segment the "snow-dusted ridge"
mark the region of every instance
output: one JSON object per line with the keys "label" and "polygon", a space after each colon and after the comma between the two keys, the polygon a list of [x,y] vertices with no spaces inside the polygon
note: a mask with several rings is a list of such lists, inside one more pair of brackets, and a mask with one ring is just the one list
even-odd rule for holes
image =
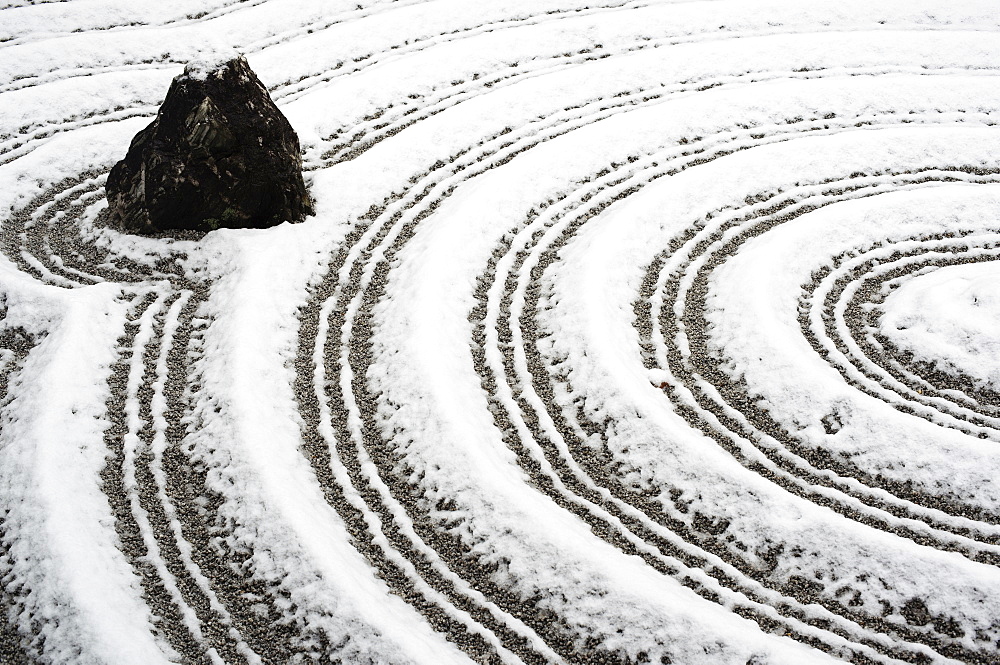
{"label": "snow-dusted ridge", "polygon": [[[1000,15],[988,0],[870,2],[579,0],[329,2],[186,0],[182,3],[7,3],[0,5],[0,490],[0,663],[643,663],[765,665],[816,663],[995,663],[1000,661],[1000,425],[996,261],[1000,251]],[[299,133],[317,214],[302,223],[179,239],[129,237],[102,226],[104,178],[180,71],[209,72],[222,54],[243,53]]]}

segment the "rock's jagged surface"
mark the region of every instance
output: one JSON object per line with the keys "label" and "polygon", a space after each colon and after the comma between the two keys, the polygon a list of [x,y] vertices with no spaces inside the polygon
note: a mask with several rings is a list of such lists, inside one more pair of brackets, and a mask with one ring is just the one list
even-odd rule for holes
{"label": "rock's jagged surface", "polygon": [[155,121],[135,136],[124,159],[111,168],[106,187],[111,225],[129,232],[147,234],[182,229],[207,231],[219,228],[263,228],[289,221],[298,221],[313,211],[303,180],[299,139],[242,55],[210,65],[190,65],[173,81]]}

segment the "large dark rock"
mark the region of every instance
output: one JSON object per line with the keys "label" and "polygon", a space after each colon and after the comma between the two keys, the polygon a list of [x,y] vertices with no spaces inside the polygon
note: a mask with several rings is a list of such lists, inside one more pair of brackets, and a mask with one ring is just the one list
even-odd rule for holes
{"label": "large dark rock", "polygon": [[313,211],[301,174],[302,164],[298,138],[243,56],[207,65],[189,65],[183,74],[174,79],[155,121],[135,136],[124,159],[112,168],[106,184],[110,224],[128,232],[150,234],[178,229],[211,230],[218,228],[261,228],[304,218]]}

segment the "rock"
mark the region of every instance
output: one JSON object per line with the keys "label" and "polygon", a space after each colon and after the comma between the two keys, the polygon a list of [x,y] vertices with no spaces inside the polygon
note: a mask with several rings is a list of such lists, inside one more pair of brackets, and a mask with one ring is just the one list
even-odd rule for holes
{"label": "rock", "polygon": [[106,182],[109,224],[130,233],[152,234],[179,229],[209,231],[218,228],[265,228],[287,221],[299,221],[312,212],[312,205],[303,181],[299,139],[242,55],[223,60],[189,65],[172,82],[154,122],[134,136],[125,158],[113,167]]}

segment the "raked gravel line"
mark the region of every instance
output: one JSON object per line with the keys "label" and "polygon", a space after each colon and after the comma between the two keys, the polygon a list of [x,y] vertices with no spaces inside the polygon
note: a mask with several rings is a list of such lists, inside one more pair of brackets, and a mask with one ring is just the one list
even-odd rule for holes
{"label": "raked gravel line", "polygon": [[[807,310],[818,309],[826,336],[843,352],[857,370],[873,382],[883,385],[890,382],[885,373],[896,380],[888,385],[908,402],[916,402],[925,408],[918,410],[901,402],[898,407],[930,420],[938,414],[941,425],[956,427],[983,439],[998,440],[997,398],[974,388],[971,379],[960,374],[950,374],[914,363],[886,337],[877,330],[882,303],[887,295],[915,273],[925,274],[937,268],[996,260],[1000,240],[995,235],[943,234],[924,240],[917,249],[896,250],[888,259],[881,245],[867,250],[857,257],[838,257],[832,268],[816,280],[815,289],[803,294],[803,315],[807,321],[816,317]],[[842,299],[846,303],[842,313],[837,305]],[[817,291],[823,291],[822,301],[817,296]],[[974,247],[980,251],[974,254],[968,251]],[[998,517],[994,516],[988,520],[996,523]],[[911,366],[917,374],[910,373]]]}
{"label": "raked gravel line", "polygon": [[104,492],[108,495],[115,519],[122,550],[141,579],[156,629],[186,661],[201,663],[213,663],[200,644],[202,640],[201,629],[193,612],[181,601],[179,588],[170,573],[149,525],[157,519],[149,515],[149,510],[155,505],[146,492],[136,491],[140,480],[137,475],[140,414],[128,412],[126,398],[143,387],[144,362],[143,351],[149,344],[156,350],[154,323],[164,307],[165,295],[150,293],[140,300],[119,343],[124,350],[121,360],[113,367],[109,384],[112,390],[108,405],[111,426],[105,431],[105,438],[111,457],[102,474]]}
{"label": "raked gravel line", "polygon": [[[389,248],[381,250],[377,249],[377,242],[381,236],[388,236],[388,230],[381,230],[361,253],[362,260],[377,252],[382,254],[381,260],[370,277],[377,286],[381,276],[386,271],[384,267],[394,253],[412,233],[409,228],[423,216],[424,212],[417,212],[413,217],[414,221],[404,226],[395,240]],[[361,405],[365,404],[371,397],[365,394],[364,382],[359,382],[357,377],[365,375],[366,352],[364,346],[358,349],[361,343],[353,334],[349,338],[350,350],[347,354],[349,360],[353,359],[352,367],[354,379],[352,385],[355,391],[354,401],[359,405],[362,419],[366,420],[372,417]],[[368,330],[367,320],[371,317],[365,312],[380,298],[377,290],[374,295],[367,294],[361,298],[361,305],[359,309],[351,305],[351,301],[341,294],[338,301],[339,305],[333,308],[332,312],[331,327],[337,329],[345,325],[343,310],[355,310],[354,316],[361,322],[361,331]],[[384,477],[388,476],[405,477],[413,472],[401,471],[397,468],[400,462],[396,460],[395,464],[389,464],[388,458],[384,463],[379,464],[379,456],[386,454],[377,452],[380,445],[374,421],[369,421],[365,430],[368,452],[375,457],[376,467],[382,466],[386,470],[379,474]],[[327,398],[330,402],[334,414],[333,419],[337,421],[336,404],[344,397],[336,392],[331,395],[329,386],[337,386],[342,382],[338,376],[338,372],[334,371],[332,375],[326,376],[324,382],[327,387]],[[358,281],[362,279],[362,272],[356,269],[360,267],[356,263],[354,268],[348,272],[349,276],[348,292],[358,288]],[[411,502],[406,502],[404,498],[412,494],[401,487],[394,495],[405,504],[409,503],[407,512],[412,516],[417,509]],[[347,417],[340,415],[339,435],[341,439],[349,438],[351,434],[346,426]],[[327,364],[337,370],[344,361],[327,352]],[[332,286],[322,286],[322,293],[332,300],[336,288]],[[368,493],[371,497],[368,502],[374,501],[376,506],[382,502],[369,489]],[[304,349],[300,348],[300,358],[311,354],[312,350],[308,347]],[[334,264],[334,268],[342,273],[347,272],[345,268],[341,268],[339,260]],[[517,135],[510,135],[511,148],[516,146]],[[436,199],[426,208],[431,210],[439,204],[440,199]],[[314,316],[315,305],[311,305],[306,309],[310,316]],[[422,194],[431,191],[431,185],[425,185]],[[300,391],[305,389],[306,382],[300,380]],[[476,581],[482,584],[483,580],[481,576],[477,576]],[[465,178],[475,174],[462,173]],[[445,190],[442,199],[447,196],[449,190]],[[414,188],[419,190],[420,183],[417,183]],[[442,169],[447,170],[448,164]],[[343,454],[340,459],[345,460]],[[362,489],[362,494],[367,493]],[[327,460],[323,460],[325,466]],[[348,455],[353,454],[348,451]]]}
{"label": "raked gravel line", "polygon": [[[900,497],[898,501],[875,498],[879,493],[858,492],[842,481],[831,481],[815,470],[827,468],[828,458],[807,455],[807,449],[797,443],[784,426],[749,408],[752,399],[739,384],[723,376],[713,365],[718,362],[707,349],[704,336],[699,337],[698,331],[708,327],[701,313],[705,308],[706,282],[712,262],[699,270],[693,285],[686,288],[687,295],[681,292],[679,280],[672,278],[666,281],[663,293],[684,303],[687,319],[681,319],[693,332],[687,334],[691,348],[691,371],[696,372],[723,393],[723,400],[747,417],[747,425],[742,425],[723,409],[709,409],[719,418],[728,421],[732,430],[746,435],[747,428],[764,432],[781,443],[782,449],[802,456],[806,464],[792,462],[794,457],[775,456],[773,461],[809,480],[810,484],[837,486],[865,502],[903,518],[925,521],[934,528],[969,536],[988,545],[982,548],[959,548],[972,558],[997,564],[999,551],[994,547],[998,544],[996,530],[988,529],[980,533],[935,517],[934,510],[964,518],[965,507],[948,503],[929,494],[919,494],[916,502],[910,492],[900,487],[891,488],[889,496]],[[791,219],[815,209],[808,199],[784,199],[789,203],[773,202],[771,214],[751,213],[757,224],[755,229],[723,249],[713,249],[713,255],[724,256],[733,252],[738,243],[767,230],[769,226]],[[994,182],[995,174],[975,167],[959,167],[938,172],[918,172],[909,177],[904,173],[891,175],[900,178],[902,184],[918,185],[938,181]],[[838,193],[818,205],[828,204],[871,186],[857,177],[854,182],[831,183]],[[661,306],[660,314],[662,335],[667,340],[675,330],[672,314],[666,314],[668,308]],[[937,546],[950,549],[956,547],[954,539],[944,538],[936,542]],[[918,531],[908,536],[921,543],[929,536]],[[872,194],[885,192],[876,182]],[[700,400],[703,406],[713,400],[705,393],[706,400]],[[874,483],[868,486],[878,489],[890,489]],[[925,505],[934,511],[920,510]]]}
{"label": "raked gravel line", "polygon": [[[866,486],[886,491],[895,498],[890,501],[865,499],[863,494],[853,494],[867,503],[904,519],[903,523],[878,517],[867,510],[847,510],[846,514],[867,524],[887,529],[922,544],[932,544],[938,548],[956,550],[977,561],[997,564],[995,518],[971,506],[951,501],[945,496],[931,494],[930,489],[867,474],[855,467],[835,464],[823,451],[802,446],[784,426],[769,419],[766,413],[751,408],[757,399],[717,369],[724,360],[708,350],[703,332],[707,325],[703,316],[708,272],[735,252],[739,242],[768,230],[768,222],[765,216],[759,226],[734,240],[700,267],[685,297],[667,282],[665,293],[684,302],[685,314],[681,317],[690,349],[684,356],[698,374],[717,389],[726,402],[744,415],[751,431],[716,406],[697,384],[690,383],[694,374],[686,375],[677,348],[670,349],[679,355],[669,361],[672,371],[693,392],[701,407],[710,411],[735,434],[752,441],[758,438],[752,433],[759,430],[779,443],[782,449],[799,456],[819,471],[833,470],[843,477],[859,479]],[[992,662],[992,648],[970,652],[951,640],[971,632],[945,616],[931,619],[935,630],[922,638],[913,626],[888,625],[878,617],[869,618],[866,622],[934,645],[942,654],[968,662]],[[972,167],[948,174],[916,174],[916,183],[943,181],[995,182],[985,171]],[[987,546],[935,534],[905,523],[912,518],[921,519],[933,527],[980,541]],[[840,604],[828,597],[821,599],[814,594],[821,588],[810,582],[801,590],[823,605]],[[778,214],[774,219],[781,223],[809,211],[810,206],[788,214],[776,206]],[[670,339],[674,317],[661,314],[661,327],[665,339]],[[822,475],[811,471],[805,475],[814,485],[830,484]],[[769,455],[772,460],[790,471],[787,455]],[[845,181],[839,191],[850,192],[853,186]],[[797,463],[795,474],[801,475],[804,469]],[[857,190],[861,196],[867,195],[862,184]],[[883,610],[884,616],[893,613],[890,606]],[[984,521],[978,529],[975,523],[976,519]],[[933,508],[931,512],[920,510],[925,506]],[[814,500],[823,501],[829,498],[816,496]],[[958,520],[948,520],[946,516],[956,516]],[[902,613],[910,621],[904,607]],[[845,486],[842,480],[835,485]]]}
{"label": "raked gravel line", "polygon": [[[82,238],[75,227],[101,199],[103,177],[87,173],[39,196],[11,219],[5,252],[25,270],[57,286],[72,287],[103,281],[121,281],[135,285],[134,318],[119,341],[121,357],[108,380],[113,392],[106,411],[112,423],[104,438],[112,456],[102,475],[124,549],[144,586],[157,629],[188,662],[224,663],[281,663],[290,659],[295,630],[283,625],[276,590],[246,575],[245,557],[227,550],[224,531],[214,516],[220,500],[205,486],[205,469],[190,457],[185,441],[190,405],[192,321],[209,287],[186,280],[177,262],[185,256],[169,253],[150,266],[110,253],[91,238]],[[138,399],[139,413],[126,413],[125,400],[128,395]],[[142,330],[146,338],[136,346],[136,335]],[[140,283],[153,283],[153,292],[143,288]]]}
{"label": "raked gravel line", "polygon": [[[147,256],[140,261],[111,251],[101,239],[100,218],[93,210],[101,206],[103,176],[88,173],[43,193],[11,218],[5,253],[25,271],[56,286],[68,288],[103,281],[123,281],[133,290],[154,289],[144,300],[137,300],[136,318],[144,317],[144,339],[136,346],[137,329],[128,329],[120,341],[122,359],[113,369],[108,414],[113,423],[104,436],[112,457],[104,471],[104,488],[111,501],[120,540],[145,590],[155,629],[187,663],[284,663],[308,653],[336,659],[341,651],[349,663],[357,657],[356,647],[309,627],[289,624],[281,608],[289,605],[287,590],[249,574],[252,551],[233,551],[228,531],[216,516],[222,498],[208,487],[205,476],[208,470],[186,443],[193,398],[200,390],[192,373],[199,347],[191,341],[198,305],[204,302],[212,285],[188,281],[182,264],[186,256],[168,247],[154,263]],[[467,643],[480,656],[493,650],[457,622],[457,643]],[[397,575],[394,589],[412,601],[412,576]],[[439,629],[450,620],[440,609],[430,615]],[[134,395],[140,411],[126,414],[125,398]],[[164,340],[163,327],[172,326],[170,339]],[[363,531],[354,533],[361,543],[367,541]],[[155,299],[156,313],[145,313]],[[77,224],[91,230],[81,235]],[[381,573],[391,583],[392,572]],[[496,662],[515,662],[510,656]],[[170,317],[166,310],[180,308]]]}
{"label": "raked gravel line", "polygon": [[[236,553],[226,544],[227,532],[216,516],[221,498],[207,488],[205,466],[194,459],[185,440],[192,407],[192,350],[193,320],[210,287],[185,279],[179,263],[185,256],[169,251],[152,265],[138,263],[127,256],[114,255],[91,238],[80,237],[76,225],[91,214],[88,206],[101,203],[103,177],[87,174],[43,193],[12,218],[5,253],[26,271],[57,286],[71,288],[102,281],[124,281],[135,294],[133,320],[119,341],[121,360],[113,367],[109,382],[112,394],[107,410],[111,425],[104,434],[111,457],[103,474],[104,488],[116,517],[116,528],[123,547],[145,589],[157,630],[188,663],[282,663],[288,661],[308,636],[283,622],[281,590],[247,574],[247,553]],[[136,397],[140,412],[126,413],[126,396]],[[136,345],[136,335],[144,331],[144,339]],[[322,634],[310,638],[322,642]]]}
{"label": "raked gravel line", "polygon": [[[524,287],[528,300],[521,318],[523,323],[522,330],[525,339],[523,346],[535,385],[535,389],[541,395],[547,411],[556,419],[555,426],[558,433],[544,433],[539,429],[537,412],[522,396],[517,399],[525,421],[530,423],[531,438],[541,443],[542,447],[546,448],[548,461],[561,469],[559,482],[570,482],[578,495],[586,496],[597,503],[607,505],[607,501],[592,489],[581,486],[580,480],[570,480],[571,476],[564,461],[559,460],[558,448],[551,443],[552,436],[565,438],[576,459],[582,458],[585,467],[592,475],[603,479],[599,484],[607,488],[608,482],[603,469],[608,462],[607,456],[596,460],[592,449],[582,445],[581,438],[584,426],[592,434],[596,429],[593,423],[583,423],[575,428],[579,434],[573,432],[568,423],[558,414],[558,410],[552,402],[551,389],[546,388],[549,369],[543,372],[542,368],[551,364],[542,362],[535,347],[539,339],[533,312],[537,309],[540,290],[537,283],[539,278],[535,273],[540,269],[534,267],[531,271],[531,283]],[[644,183],[636,184],[627,177],[612,182],[617,185],[618,192],[613,191],[601,197],[595,196],[604,186],[588,191],[580,190],[574,194],[588,201],[588,205],[593,205],[585,213],[577,217],[559,240],[542,253],[538,266],[543,269],[554,260],[556,248],[565,242],[579,226],[613,200],[621,198],[623,189],[625,194],[638,190]],[[537,231],[519,252],[508,274],[504,295],[499,305],[500,311],[509,315],[514,286],[517,282],[514,270],[527,273],[527,268],[520,268],[525,250],[534,245],[542,235]],[[496,323],[503,326],[497,340],[504,351],[504,366],[508,384],[520,386],[513,351],[513,340],[507,323],[501,321]],[[687,533],[687,541],[696,543],[718,529],[710,521],[694,531],[676,520],[666,519],[661,513],[656,515],[659,521],[679,533]],[[508,425],[511,415],[503,403],[494,399],[492,402],[497,425],[513,434]],[[495,277],[484,275],[480,280],[479,292],[482,304],[472,315],[479,321],[485,316],[485,296],[486,284],[495,281]],[[789,589],[781,589],[793,597],[797,596],[805,602],[815,602],[815,595],[807,586],[798,590],[793,584]],[[484,388],[492,394],[496,388],[497,382],[492,370],[481,370]],[[739,560],[734,558],[733,552],[716,544],[714,550],[732,563]],[[487,342],[482,326],[476,326],[476,347],[481,348]],[[619,497],[627,497],[632,493],[625,491],[619,483],[611,482],[612,492]],[[525,461],[529,472],[538,466],[538,460]],[[479,363],[485,363],[485,353],[481,349],[475,353]],[[498,250],[494,257],[502,256],[510,251],[509,245]],[[640,520],[639,528],[649,534],[649,525],[643,525]],[[676,550],[675,546],[661,545],[661,550]],[[747,563],[737,563],[737,567],[747,572]],[[815,618],[817,622],[829,623],[828,619]],[[553,481],[548,477],[544,485],[551,486]],[[532,227],[522,232],[526,238]],[[913,633],[904,628],[901,634]],[[917,634],[910,634],[909,638],[919,638]],[[626,517],[626,521],[633,522],[634,518]],[[523,448],[523,443],[512,444],[508,443]],[[568,214],[561,210],[559,217]],[[900,628],[892,628],[898,635]],[[540,210],[548,207],[540,204]],[[982,656],[971,654],[975,659]],[[887,626],[882,626],[879,630],[885,630]],[[668,162],[667,166],[677,168]],[[605,181],[613,177],[605,176]],[[491,270],[495,269],[491,260]]]}
{"label": "raked gravel line", "polygon": [[[359,72],[365,68],[382,63],[386,58],[395,59],[450,41],[466,38],[494,30],[566,18],[659,4],[672,4],[669,0],[659,3],[646,0],[623,0],[583,9],[575,8],[543,10],[514,17],[505,17],[492,21],[480,21],[433,33],[409,36],[402,42],[390,44],[381,52],[373,52],[353,57],[349,63],[342,60],[335,63],[325,63],[323,68],[300,74],[297,80],[290,79],[281,84],[282,94],[276,95],[277,99],[309,89],[320,83],[328,83],[338,77]],[[332,20],[328,17],[312,23],[298,24],[294,27],[242,45],[242,51],[248,55],[341,25],[381,13],[422,4],[419,0],[394,0],[389,6],[355,7]],[[59,70],[54,69],[44,75],[21,78],[13,85],[0,85],[0,92],[12,91],[65,78],[65,74],[50,76]],[[108,66],[102,69],[113,67],[115,71],[135,67],[176,67],[178,63],[168,60],[150,59],[139,63],[124,62]],[[71,76],[88,76],[100,73],[99,69],[74,72]],[[296,15],[289,11],[286,16],[291,18]]]}
{"label": "raked gravel line", "polygon": [[[342,78],[363,73],[367,68],[397,61],[402,58],[431,48],[503,29],[531,27],[562,19],[578,19],[594,14],[650,8],[673,3],[633,2],[612,3],[602,7],[592,7],[586,11],[553,9],[508,19],[462,27],[390,45],[386,50],[353,58],[351,62],[332,61],[318,74],[302,73],[297,80],[290,79],[269,89],[276,101],[287,103]],[[743,17],[753,21],[751,29],[735,30],[727,29],[719,36],[680,31],[667,37],[637,36],[609,47],[599,41],[591,41],[572,52],[550,53],[546,59],[536,53],[524,62],[498,63],[496,70],[475,72],[467,81],[454,81],[447,94],[450,98],[460,91],[466,99],[471,91],[487,91],[497,85],[506,85],[526,77],[538,76],[562,67],[573,66],[640,51],[691,43],[793,34],[803,26],[791,25],[777,29],[759,17]],[[33,143],[43,141],[56,133],[104,122],[111,122],[152,114],[155,106],[120,106],[80,118],[51,119],[44,122],[19,128],[10,141],[0,142],[0,164],[27,153]],[[302,26],[277,42],[272,38],[248,45],[243,50],[249,54],[262,51],[276,43],[304,37],[342,23],[346,24],[395,7],[358,10],[348,11],[343,19]],[[377,140],[392,135],[413,124],[413,118],[401,123],[391,123],[381,117],[393,108],[391,104],[378,110],[377,114],[361,119],[342,130],[352,132],[350,143],[370,144],[357,135],[357,129],[371,122],[377,130],[386,130]],[[878,30],[884,22],[861,20],[848,28],[857,31]],[[421,119],[428,116],[425,92],[410,97],[420,99],[420,105],[404,110],[403,114],[419,109]],[[977,26],[967,25],[957,26],[944,19],[936,28],[943,30],[961,29],[974,34]],[[349,146],[346,154],[356,155],[358,148]],[[324,157],[338,151],[336,147],[325,151]],[[907,27],[927,29],[927,25],[915,24]],[[108,69],[119,72],[123,64]],[[336,140],[339,135],[334,134],[324,140]],[[152,64],[145,62],[138,66],[149,68]],[[97,75],[98,70],[79,75]],[[554,61],[545,65],[545,59]]]}
{"label": "raked gravel line", "polygon": [[[4,585],[0,590],[0,609],[4,610],[0,616],[0,664],[5,665],[35,665],[36,661],[30,657],[18,638],[18,628],[16,618],[8,612],[17,606],[17,596],[23,591],[12,585]],[[28,353],[37,343],[33,336],[23,329],[12,327],[4,327],[0,332],[0,409],[7,404],[9,395],[8,389],[12,378],[16,380],[16,374]],[[11,543],[4,525],[7,515],[6,511],[0,517],[0,578],[4,577],[11,568]],[[6,305],[0,302],[0,322],[6,317]]]}
{"label": "raked gravel line", "polygon": [[[84,29],[77,25],[70,31],[61,32],[50,30],[42,31],[37,35],[6,38],[0,37],[0,49],[41,40],[63,37],[84,33],[110,31],[123,31],[155,27],[174,27],[194,25],[249,8],[263,3],[268,0],[234,0],[231,2],[221,3],[219,7],[212,9],[201,8],[197,13],[167,19],[157,22],[136,22],[103,24]],[[89,7],[84,17],[90,20],[99,19],[100,14],[93,7]],[[30,7],[42,4],[51,4],[47,2],[30,2],[20,7],[30,12]],[[0,7],[0,10],[14,8],[18,5],[11,4]],[[53,0],[59,2],[65,0]]]}
{"label": "raked gravel line", "polygon": [[[79,119],[50,120],[37,123],[38,131],[31,125],[21,126],[10,141],[0,142],[0,165],[27,154],[31,145],[62,131],[71,131],[78,128],[106,122],[116,122],[130,118],[153,115],[156,106],[133,107],[126,108],[119,107]],[[291,81],[271,87],[269,91],[277,102],[285,102],[309,92],[340,77],[361,73],[367,68],[380,64],[383,60],[374,54],[356,58],[345,68],[342,60],[322,71],[323,76],[303,74],[297,81]],[[412,44],[401,45],[395,44],[390,48],[395,58],[447,42],[466,38],[496,28],[495,24],[489,23],[432,36],[430,44],[424,39],[415,39]],[[308,25],[297,29],[297,36],[304,36],[315,31],[329,28],[342,22],[338,20],[333,22],[325,21],[320,25]],[[247,53],[264,50],[267,46],[286,41],[269,39],[264,42],[247,47]],[[369,16],[372,12],[357,11],[348,12],[343,22],[351,21]],[[559,18],[558,12],[550,11],[539,14],[545,22]],[[530,16],[513,21],[516,27],[525,23],[532,25],[537,16]],[[486,90],[493,84],[483,80],[481,87]],[[511,20],[503,20],[503,27],[510,27]],[[620,8],[619,4],[611,4],[609,8]],[[101,72],[89,72],[85,75],[96,75]],[[329,74],[329,69],[335,70],[336,74]],[[411,1],[400,5],[417,4]],[[572,16],[578,16],[579,12],[572,12]]]}
{"label": "raked gravel line", "polygon": [[[466,26],[426,37],[407,40],[405,44],[394,44],[381,53],[374,53],[355,58],[345,66],[343,61],[331,63],[317,74],[302,74],[298,79],[272,86],[269,91],[277,102],[286,103],[342,77],[363,73],[367,68],[382,64],[385,60],[384,55],[391,53],[390,61],[449,42],[471,38],[494,30],[536,25],[568,17],[575,18],[608,11],[626,10],[656,5],[645,0],[632,0],[628,2],[611,3],[603,7],[569,11],[549,10],[516,18]],[[153,114],[155,106],[133,107],[118,107],[80,119],[67,119],[38,123],[39,130],[34,131],[31,125],[21,127],[11,141],[0,142],[0,165],[26,154],[31,143],[46,139],[56,133],[104,122],[115,122],[134,117]],[[296,28],[293,35],[284,34],[281,39],[272,38],[246,46],[244,52],[248,54],[261,51],[272,45],[327,29],[335,25],[365,18],[373,14],[419,3],[411,2],[394,2],[392,7],[381,7],[374,11],[358,9],[345,13],[345,18]],[[611,52],[594,55],[584,55],[596,51],[603,51],[602,45],[596,44],[578,51],[580,57],[565,59],[558,66],[577,64],[610,56]],[[479,92],[490,89],[495,82],[510,78],[506,75],[495,80],[487,73],[481,81],[476,73]],[[620,52],[627,52],[633,49],[659,47],[659,43],[644,43],[637,46],[625,46]],[[526,70],[513,63],[514,76]],[[101,72],[93,71],[83,75],[96,75]]]}
{"label": "raked gravel line", "polygon": [[[410,189],[372,212],[345,240],[328,273],[301,314],[297,393],[306,423],[306,448],[328,500],[352,527],[359,542],[371,541],[369,524],[394,525],[401,517],[393,517],[391,505],[399,502],[413,527],[384,534],[395,549],[403,553],[422,578],[440,593],[444,593],[462,614],[468,613],[487,628],[505,644],[501,649],[513,651],[528,662],[538,662],[536,633],[549,628],[542,623],[532,626],[534,631],[516,627],[521,621],[493,618],[520,604],[497,589],[490,589],[489,573],[460,558],[461,548],[433,526],[401,478],[408,474],[392,468],[392,457],[372,420],[371,399],[349,397],[340,392],[342,366],[350,365],[353,391],[364,390],[364,369],[356,367],[367,355],[364,338],[327,336],[327,343],[322,349],[326,370],[318,373],[310,359],[319,357],[316,344],[322,310],[329,319],[325,326],[330,330],[349,330],[345,316],[353,299],[362,298],[363,308],[370,308],[376,298],[366,291],[361,297],[356,295],[373,277],[364,264],[375,252],[383,253],[382,242],[397,247],[413,235],[415,225],[455,189],[454,183],[486,171],[541,142],[534,132],[502,132],[472,149],[434,166],[423,178],[413,177]],[[446,615],[428,606],[429,590],[423,597],[409,598],[422,612],[431,616],[462,649],[488,663],[494,650]],[[386,554],[366,548],[365,554],[394,587],[402,575],[399,565],[384,561]],[[353,487],[379,519],[365,518],[342,495]],[[364,424],[360,435],[365,447],[357,446],[358,433],[348,427],[349,413],[344,403],[355,403]],[[452,570],[461,570],[464,582],[457,587],[435,561],[440,556]],[[329,470],[332,461],[326,447],[337,451],[344,468],[341,480]],[[309,386],[325,386],[320,396],[330,412],[322,415]],[[365,477],[364,466],[369,457],[380,470],[378,477]],[[551,634],[547,641],[558,652],[565,654],[569,646]],[[484,603],[481,591],[461,591],[472,580],[472,588],[491,590]],[[327,427],[333,430],[331,439],[323,443],[318,433]],[[384,262],[374,271],[374,280],[387,271]],[[430,542],[434,556],[420,553]],[[365,313],[353,314],[364,325]],[[530,138],[518,140],[518,134],[525,134]],[[377,220],[385,220],[375,231]]]}

